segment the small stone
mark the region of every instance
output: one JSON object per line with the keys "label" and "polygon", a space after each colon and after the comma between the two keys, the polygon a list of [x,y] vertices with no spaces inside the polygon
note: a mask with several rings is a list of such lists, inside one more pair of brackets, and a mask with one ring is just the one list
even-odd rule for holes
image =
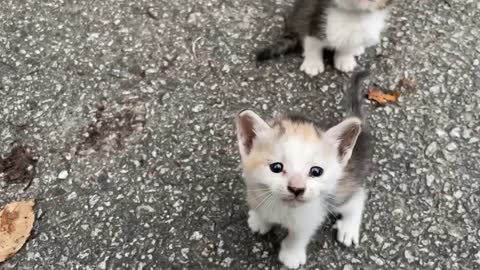
{"label": "small stone", "polygon": [[223,267],[230,267],[231,263],[232,263],[233,259],[229,257],[228,257],[226,258],[225,258],[221,264]]}
{"label": "small stone", "polygon": [[162,102],[163,102],[167,101],[170,97],[170,94],[169,93],[165,93],[162,97]]}
{"label": "small stone", "polygon": [[140,91],[144,93],[154,93],[154,89],[152,87],[146,86],[148,87],[141,88]]}
{"label": "small stone", "polygon": [[476,260],[476,263],[480,265],[480,252],[479,250],[475,256]]}
{"label": "small stone", "polygon": [[73,192],[69,194],[66,199],[69,200],[73,200],[77,198],[77,193],[75,192]]}
{"label": "small stone", "polygon": [[230,70],[230,66],[227,64],[223,66],[222,71],[226,72],[227,74]]}
{"label": "small stone", "polygon": [[472,138],[468,141],[469,144],[473,144],[479,142],[480,140],[479,138],[474,137]]}
{"label": "small stone", "polygon": [[456,156],[450,152],[446,151],[443,151],[443,154],[446,160],[450,162],[455,162],[456,160]]}
{"label": "small stone", "polygon": [[96,194],[91,196],[90,195],[89,202],[90,207],[91,207],[95,206],[98,201],[100,200],[100,196]]}
{"label": "small stone", "polygon": [[408,262],[411,263],[414,261],[415,261],[415,257],[412,255],[411,251],[407,250],[404,253],[404,255]]}
{"label": "small stone", "polygon": [[197,113],[203,110],[204,108],[205,107],[201,104],[197,104],[199,105],[194,106],[192,109],[193,112]]}
{"label": "small stone", "polygon": [[69,174],[67,170],[62,170],[58,175],[58,179],[59,179],[63,180],[67,178]]}
{"label": "small stone", "polygon": [[343,268],[343,270],[353,270],[353,266],[350,264],[346,264]]}
{"label": "small stone", "polygon": [[456,144],[452,142],[453,143],[449,143],[446,148],[447,148],[447,150],[451,151],[455,151],[457,149],[457,145]]}
{"label": "small stone", "polygon": [[450,134],[451,137],[459,138],[460,136],[461,129],[458,127],[456,127],[452,129],[449,134]]}
{"label": "small stone", "polygon": [[427,150],[426,148],[425,155],[428,157],[430,157],[434,155],[438,150],[438,144],[436,142],[432,142],[429,146],[428,144]]}
{"label": "small stone", "polygon": [[98,267],[100,268],[98,269],[106,269],[106,263],[108,259],[108,257],[106,257],[103,261],[99,263]]}
{"label": "small stone", "polygon": [[197,25],[198,24],[201,17],[201,13],[199,12],[194,12],[196,13],[192,13],[188,16],[187,21],[189,24],[193,24]]}
{"label": "small stone", "polygon": [[438,86],[434,86],[429,89],[429,91],[433,94],[438,94],[440,91],[440,86],[436,85]]}
{"label": "small stone", "polygon": [[431,186],[434,181],[434,176],[432,175],[427,175],[426,178],[426,184],[428,187],[432,187]]}
{"label": "small stone", "polygon": [[197,241],[201,239],[202,239],[203,235],[198,231],[196,231],[191,235],[190,240],[197,240]]}
{"label": "small stone", "polygon": [[453,196],[457,199],[459,199],[463,196],[463,192],[461,191],[456,191]]}
{"label": "small stone", "polygon": [[39,238],[40,240],[46,242],[44,241],[48,241],[48,239],[49,239],[47,234],[45,233],[40,233]]}
{"label": "small stone", "polygon": [[384,261],[380,258],[375,256],[370,256],[370,259],[376,263],[377,265],[382,266],[384,265]]}
{"label": "small stone", "polygon": [[428,232],[434,234],[443,234],[443,230],[439,227],[435,225],[434,225],[430,227],[429,226]]}
{"label": "small stone", "polygon": [[438,137],[446,137],[447,135],[447,134],[444,130],[437,128],[435,131]]}
{"label": "small stone", "polygon": [[462,137],[465,139],[470,139],[472,135],[472,130],[468,129],[465,129],[462,134]]}
{"label": "small stone", "polygon": [[392,211],[392,215],[398,218],[402,217],[404,213],[404,211],[402,209],[398,208]]}
{"label": "small stone", "polygon": [[189,248],[182,248],[181,251],[182,256],[186,259],[188,259]]}
{"label": "small stone", "polygon": [[392,111],[391,107],[388,107],[388,106],[384,108],[385,113],[388,115],[390,115],[391,114],[393,110]]}
{"label": "small stone", "polygon": [[384,242],[384,238],[378,234],[374,234],[376,235],[374,236],[377,243],[380,245]]}

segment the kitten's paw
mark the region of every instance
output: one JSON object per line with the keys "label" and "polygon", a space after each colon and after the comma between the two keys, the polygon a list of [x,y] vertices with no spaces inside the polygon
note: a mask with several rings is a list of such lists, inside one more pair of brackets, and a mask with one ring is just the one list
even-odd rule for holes
{"label": "kitten's paw", "polygon": [[306,57],[303,62],[300,68],[300,70],[305,72],[307,75],[311,76],[315,76],[319,74],[324,72],[325,67],[324,66],[323,60],[319,57],[318,58],[312,57]]}
{"label": "kitten's paw", "polygon": [[299,249],[287,248],[282,245],[279,255],[279,259],[287,268],[291,269],[295,269],[306,263],[306,258],[307,258],[305,249]]}
{"label": "kitten's paw", "polygon": [[260,217],[258,215],[254,210],[251,210],[247,213],[249,214],[248,223],[249,227],[253,232],[257,232],[261,234],[265,234],[266,233],[271,229],[271,225],[266,222]]}
{"label": "kitten's paw", "polygon": [[353,55],[337,55],[334,60],[334,64],[337,69],[344,72],[349,72],[353,71],[356,66],[356,61]]}
{"label": "kitten's paw", "polygon": [[336,221],[337,233],[337,241],[338,241],[348,247],[352,245],[352,244],[358,246],[359,242],[360,230],[360,225],[358,222],[351,220],[346,220],[340,219]]}
{"label": "kitten's paw", "polygon": [[364,47],[360,47],[356,49],[353,53],[355,56],[359,56],[365,53],[365,49]]}

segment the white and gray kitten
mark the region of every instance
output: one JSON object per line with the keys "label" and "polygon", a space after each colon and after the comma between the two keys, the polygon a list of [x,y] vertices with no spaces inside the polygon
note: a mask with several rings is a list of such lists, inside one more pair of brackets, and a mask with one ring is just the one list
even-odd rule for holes
{"label": "white and gray kitten", "polygon": [[322,224],[329,213],[339,213],[342,217],[337,222],[338,233],[336,239],[347,246],[358,243],[363,209],[366,196],[364,181],[369,172],[373,150],[371,137],[368,133],[363,109],[361,104],[363,97],[359,85],[365,73],[355,74],[348,96],[350,100],[350,116],[335,126],[325,129],[314,122],[298,116],[280,116],[269,124],[252,111],[247,110],[239,113],[236,119],[236,129],[243,170],[247,191],[247,202],[250,208],[248,222],[249,227],[255,232],[263,234],[269,231],[273,224],[277,224],[287,228],[289,232],[281,245],[279,260],[289,268],[296,268],[306,263],[306,248],[311,238]]}
{"label": "white and gray kitten", "polygon": [[339,71],[352,72],[356,65],[355,57],[364,53],[365,48],[379,43],[381,34],[384,29],[389,7],[393,0],[296,0],[291,16],[287,19],[285,32],[281,39],[272,47],[261,50],[257,55],[257,62],[277,57],[295,50],[301,45],[303,49],[304,60],[300,69],[309,75],[314,76],[324,71],[322,49],[327,48],[335,50],[334,65]]}

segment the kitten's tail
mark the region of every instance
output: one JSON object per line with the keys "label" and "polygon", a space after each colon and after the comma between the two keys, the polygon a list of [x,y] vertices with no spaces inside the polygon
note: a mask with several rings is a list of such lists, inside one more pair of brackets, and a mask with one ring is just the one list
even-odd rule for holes
{"label": "kitten's tail", "polygon": [[271,59],[277,58],[284,55],[298,51],[299,51],[300,47],[300,41],[297,34],[290,33],[286,33],[278,40],[277,40],[275,44],[270,47],[265,48],[257,52],[256,57],[256,62],[260,62]]}
{"label": "kitten's tail", "polygon": [[361,87],[361,84],[363,81],[370,73],[369,71],[360,71],[362,72],[355,73],[352,77],[350,88],[348,91],[347,96],[349,107],[349,112],[350,116],[354,116],[360,118],[365,125],[366,113],[365,109],[363,103],[365,92]]}

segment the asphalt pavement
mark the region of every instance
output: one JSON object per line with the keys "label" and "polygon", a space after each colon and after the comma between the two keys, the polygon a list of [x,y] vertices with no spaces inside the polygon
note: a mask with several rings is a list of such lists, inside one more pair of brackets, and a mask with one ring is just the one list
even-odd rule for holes
{"label": "asphalt pavement", "polygon": [[[247,226],[247,209],[232,118],[238,110],[250,108],[266,118],[277,112],[296,111],[320,120],[342,119],[344,110],[343,93],[351,75],[335,71],[329,61],[325,73],[312,79],[299,71],[301,56],[293,55],[257,66],[252,52],[270,43],[281,33],[284,18],[293,1],[213,0],[188,1],[120,0],[3,0],[0,5],[0,151],[2,160],[12,162],[14,170],[4,168],[0,180],[0,205],[20,199],[35,199],[37,220],[31,238],[22,250],[11,259],[0,265],[0,269],[282,269],[277,256],[284,230],[276,229],[265,236],[254,235]],[[403,87],[399,103],[380,108],[369,102],[369,117],[376,143],[373,172],[366,182],[370,193],[364,217],[360,247],[347,249],[336,242],[329,224],[319,231],[309,247],[306,269],[398,269],[469,270],[480,269],[480,26],[480,2],[476,0],[396,0],[382,43],[369,49],[359,60],[358,70],[369,68],[372,74],[363,86],[396,89],[401,80],[415,84]]]}

